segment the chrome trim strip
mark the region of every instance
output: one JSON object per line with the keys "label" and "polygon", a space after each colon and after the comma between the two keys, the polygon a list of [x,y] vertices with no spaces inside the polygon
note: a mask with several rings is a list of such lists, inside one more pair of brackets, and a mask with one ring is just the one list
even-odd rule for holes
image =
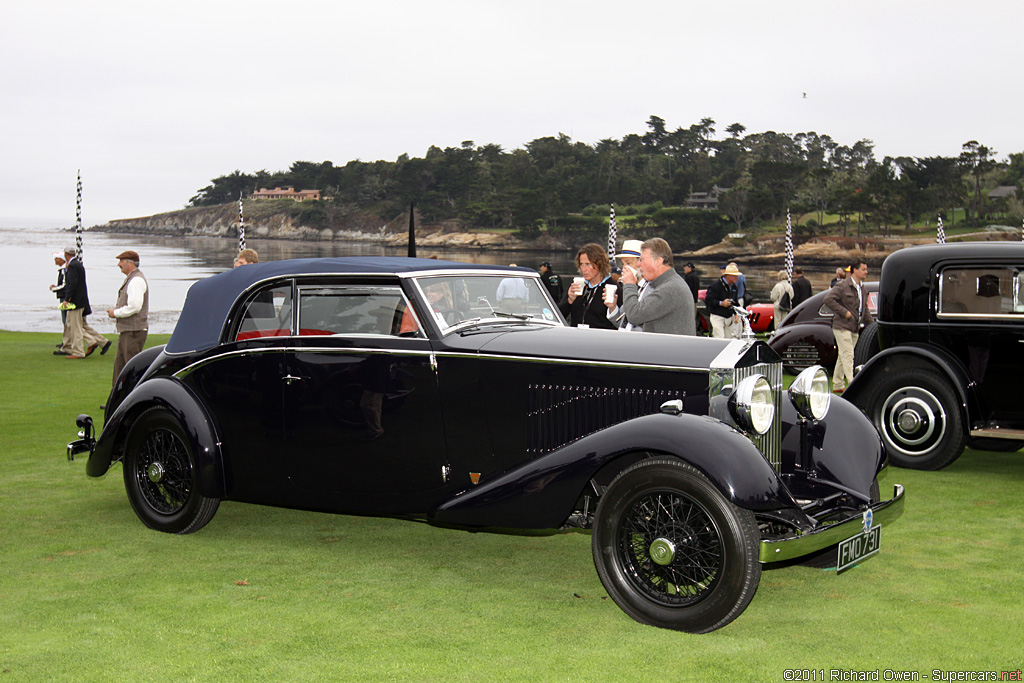
{"label": "chrome trim strip", "polygon": [[991,438],[1011,440],[1024,440],[1024,430],[1000,428],[981,428],[970,430],[969,435],[973,438]]}
{"label": "chrome trim strip", "polygon": [[[819,528],[797,536],[780,539],[764,539],[760,541],[759,559],[761,563],[784,561],[801,557],[834,545],[859,533],[863,528],[863,515],[858,513],[843,522]],[[901,484],[895,484],[893,498],[871,506],[872,514],[872,525],[876,526],[892,522],[903,514],[905,489]]]}
{"label": "chrome trim strip", "polygon": [[437,357],[469,358],[483,360],[511,360],[515,361],[549,363],[595,367],[638,368],[698,372],[707,372],[706,368],[683,366],[633,363],[562,358],[547,358],[520,356],[496,355],[409,349],[391,349],[356,347],[320,347],[275,346],[250,349],[241,349],[227,352],[208,357],[187,366],[172,375],[179,379],[214,361],[229,357],[271,353],[288,353],[305,352],[348,354],[395,354],[429,356],[436,367]]}

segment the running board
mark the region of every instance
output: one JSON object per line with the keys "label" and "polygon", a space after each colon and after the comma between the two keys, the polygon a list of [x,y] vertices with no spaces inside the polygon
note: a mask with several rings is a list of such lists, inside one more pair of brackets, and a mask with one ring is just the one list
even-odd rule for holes
{"label": "running board", "polygon": [[1024,430],[1016,429],[994,428],[982,428],[980,429],[972,429],[970,432],[970,437],[975,438],[991,438],[1011,440],[1024,440]]}

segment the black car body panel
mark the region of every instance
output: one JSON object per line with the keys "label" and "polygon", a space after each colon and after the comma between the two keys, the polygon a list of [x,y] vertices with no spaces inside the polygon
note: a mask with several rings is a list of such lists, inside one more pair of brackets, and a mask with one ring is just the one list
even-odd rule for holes
{"label": "black car body panel", "polygon": [[[165,532],[190,533],[210,521],[221,499],[338,513],[418,518],[441,526],[546,530],[591,528],[603,514],[637,525],[696,504],[696,508],[649,538],[668,571],[688,553],[681,528],[715,509],[726,515],[691,533],[741,527],[747,572],[762,563],[813,554],[857,532],[863,514],[891,521],[902,512],[902,488],[886,501],[877,498],[877,478],[887,461],[876,430],[853,406],[835,398],[829,416],[803,417],[784,395],[780,357],[763,342],[568,328],[534,271],[416,259],[313,259],[244,266],[193,285],[170,343],[139,355],[126,367],[112,393],[102,433],[69,444],[69,456],[88,450],[87,474],[100,477],[121,460],[130,502],[144,524]],[[646,615],[648,603],[630,588],[615,597],[631,616],[647,623],[701,632],[730,622],[752,596],[749,575],[733,609],[693,618],[686,601],[658,577],[652,589],[679,609],[679,620]],[[617,494],[650,476],[665,483],[634,503],[642,507],[650,494],[665,512],[611,511]],[[606,546],[604,532],[594,539],[595,562],[606,581],[602,568],[623,560]],[[686,592],[719,591],[715,568]],[[505,279],[526,287],[527,294],[508,298]],[[636,597],[639,612],[624,606]],[[769,420],[755,430],[756,415]]]}

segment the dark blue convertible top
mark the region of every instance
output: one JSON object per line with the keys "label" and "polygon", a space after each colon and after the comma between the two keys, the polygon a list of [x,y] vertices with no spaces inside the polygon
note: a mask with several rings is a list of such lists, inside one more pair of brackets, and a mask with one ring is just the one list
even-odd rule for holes
{"label": "dark blue convertible top", "polygon": [[516,268],[428,259],[400,257],[338,257],[287,260],[253,264],[231,269],[196,282],[190,287],[180,316],[165,350],[169,353],[186,353],[208,349],[218,344],[225,319],[238,297],[253,285],[262,281],[295,275],[326,274],[404,275],[442,270],[499,270],[516,271],[537,274],[532,269],[520,267]]}

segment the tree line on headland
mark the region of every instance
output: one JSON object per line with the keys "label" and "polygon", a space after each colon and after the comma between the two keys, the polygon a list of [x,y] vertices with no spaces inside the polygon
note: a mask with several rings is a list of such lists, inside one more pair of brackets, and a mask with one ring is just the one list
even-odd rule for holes
{"label": "tree line on headland", "polygon": [[[246,173],[238,171],[214,179],[189,200],[193,207],[230,203],[261,188],[319,189],[327,201],[306,202],[293,208],[304,225],[329,228],[335,218],[353,210],[391,220],[414,203],[422,220],[433,223],[451,222],[466,229],[511,229],[528,239],[544,232],[594,234],[607,229],[610,202],[630,226],[657,230],[679,248],[694,248],[717,240],[730,230],[750,230],[784,221],[787,211],[806,218],[796,227],[806,236],[812,236],[829,221],[834,232],[882,230],[942,216],[949,226],[958,207],[973,226],[994,218],[1021,219],[1024,194],[1024,152],[1009,154],[1009,161],[996,160],[996,151],[974,140],[964,143],[958,157],[874,157],[873,142],[864,138],[848,147],[821,133],[748,133],[741,123],[730,124],[718,140],[713,118],[670,131],[661,117],[650,116],[646,131],[588,144],[560,135],[539,138],[509,152],[494,144],[478,145],[468,139],[458,147],[430,147],[422,159],[404,154],[393,161],[349,161],[344,166],[296,160],[287,171]],[[692,194],[719,190],[717,212],[685,207]],[[1013,186],[1018,192],[995,200],[987,195],[993,188]]]}

